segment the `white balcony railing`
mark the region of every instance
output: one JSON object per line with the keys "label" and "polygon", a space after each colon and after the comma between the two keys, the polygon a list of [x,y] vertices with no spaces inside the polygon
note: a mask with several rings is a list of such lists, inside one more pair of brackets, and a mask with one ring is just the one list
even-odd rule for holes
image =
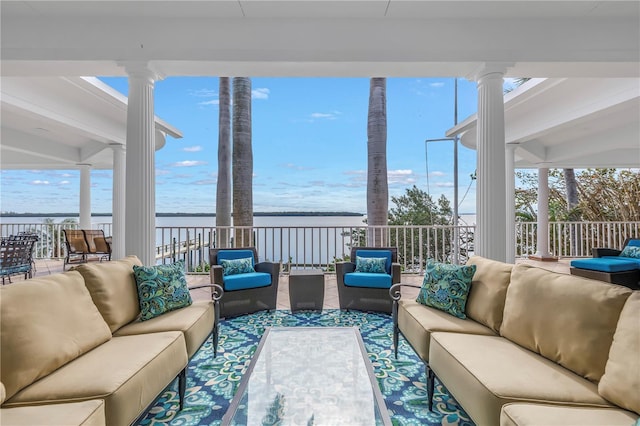
{"label": "white balcony railing", "polygon": [[[260,259],[281,262],[285,271],[290,267],[319,267],[332,272],[334,262],[348,257],[351,246],[363,246],[374,240],[381,244],[398,247],[399,259],[404,272],[422,273],[427,259],[453,262],[457,259],[462,264],[474,252],[473,239],[475,226],[460,226],[457,230],[451,226],[428,226],[406,225],[381,227],[359,226],[241,227],[156,227],[156,257],[158,264],[183,259],[191,272],[206,272],[208,265],[208,251],[210,247],[220,246],[218,239],[227,232],[228,246],[233,247],[246,236],[257,249]],[[591,248],[598,247],[620,248],[627,237],[640,238],[640,222],[550,222],[549,227],[550,243],[549,252],[556,257],[591,257]],[[26,232],[32,232],[40,236],[34,253],[37,258],[62,258],[65,254],[63,228],[77,228],[77,224],[3,223],[0,227],[0,234],[4,236]],[[537,223],[517,222],[516,227],[516,257],[526,257],[536,252]],[[111,235],[111,222],[93,225],[104,230],[105,235]],[[457,235],[457,248],[454,241]]]}

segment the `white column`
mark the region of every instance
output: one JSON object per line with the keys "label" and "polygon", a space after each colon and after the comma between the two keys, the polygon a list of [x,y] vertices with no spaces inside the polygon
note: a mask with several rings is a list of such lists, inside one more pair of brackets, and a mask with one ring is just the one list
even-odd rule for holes
{"label": "white column", "polygon": [[126,175],[125,160],[126,160],[124,147],[120,144],[112,144],[111,147],[113,151],[113,177],[112,200],[112,228],[111,232],[112,240],[112,259],[116,260],[124,257],[126,252],[125,249],[125,218],[126,186],[125,181]]}
{"label": "white column", "polygon": [[515,160],[514,156],[517,145],[513,144],[506,144],[506,161],[505,165],[506,173],[506,226],[506,263],[515,263],[515,168],[514,164]]}
{"label": "white column", "polygon": [[80,206],[79,211],[79,225],[80,229],[91,229],[91,164],[79,164],[80,170],[80,187],[79,202]]}
{"label": "white column", "polygon": [[486,258],[506,262],[506,226],[505,145],[503,83],[504,70],[485,67],[476,77],[478,92],[477,135],[477,192],[476,196],[477,212],[477,223],[474,241],[475,253]]}
{"label": "white column", "polygon": [[129,76],[129,89],[127,115],[126,203],[125,226],[126,231],[125,244],[125,255],[136,255],[145,266],[155,265],[155,134],[154,111],[154,83],[157,76],[143,64],[127,64],[126,69]]}
{"label": "white column", "polygon": [[549,221],[548,213],[549,201],[548,168],[538,168],[538,201],[537,224],[537,235],[536,254],[530,258],[540,260],[556,260],[550,254],[548,250],[549,242],[549,233],[548,229]]}

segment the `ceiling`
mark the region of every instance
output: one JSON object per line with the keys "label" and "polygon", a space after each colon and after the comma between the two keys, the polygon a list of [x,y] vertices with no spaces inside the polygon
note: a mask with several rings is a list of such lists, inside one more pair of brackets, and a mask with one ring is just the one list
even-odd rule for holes
{"label": "ceiling", "polygon": [[[126,76],[125,66],[145,64],[161,78],[168,76],[310,76],[465,77],[471,79],[485,66],[502,67],[508,77],[550,77],[564,82],[566,78],[611,79],[640,77],[640,1],[539,1],[331,0],[103,1],[23,1],[0,0],[0,73],[2,77],[1,168],[68,168],[79,163],[91,163],[97,168],[110,168],[112,157],[109,144],[124,144],[126,132],[126,99],[96,79],[81,76]],[[582,108],[584,116],[571,118],[572,111],[559,111],[566,97],[582,93],[578,83],[551,97],[532,97],[534,91],[514,102],[507,99],[506,124],[533,122],[531,109],[520,110],[514,106],[524,99],[543,114],[541,125],[553,127],[552,135],[539,128],[507,130],[508,139],[521,143],[518,164],[531,166],[549,161],[551,152],[579,155],[586,150],[575,148],[580,139],[594,155],[579,164],[592,164],[594,159],[606,160],[612,151],[596,148],[619,142],[619,138],[606,137],[623,128],[638,140],[638,88],[633,86],[635,97],[597,112]],[[155,120],[161,131],[179,138],[179,131],[166,123]],[[611,164],[627,163],[630,151],[622,151]],[[553,110],[560,116],[560,122],[544,114]],[[468,142],[472,132],[466,132],[462,142]]]}
{"label": "ceiling", "polygon": [[[640,78],[605,79],[581,78],[557,79],[532,79],[505,96],[505,143],[515,145],[515,168],[545,168],[640,167]],[[475,149],[477,145],[477,115],[474,114],[446,133],[448,137],[459,135],[462,145]]]}
{"label": "ceiling", "polygon": [[640,72],[640,1],[482,1],[326,0],[304,1],[297,0],[139,1],[20,1],[2,0],[1,5],[2,75],[125,76],[124,63],[132,61],[146,61],[159,75],[302,76],[472,77],[487,62],[504,64],[509,77],[637,77]]}
{"label": "ceiling", "polygon": [[[113,162],[113,152],[110,145],[126,145],[127,98],[95,77],[2,77],[0,108],[1,125],[0,164],[3,169],[74,169],[80,164],[90,164],[95,169],[111,169]],[[182,137],[182,132],[156,117],[156,149],[164,147],[166,134],[176,138]]]}

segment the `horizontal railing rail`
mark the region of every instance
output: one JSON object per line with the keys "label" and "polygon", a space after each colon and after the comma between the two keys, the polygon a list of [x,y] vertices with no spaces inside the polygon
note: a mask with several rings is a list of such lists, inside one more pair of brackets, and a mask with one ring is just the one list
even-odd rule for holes
{"label": "horizontal railing rail", "polygon": [[[440,261],[464,263],[474,252],[474,226],[421,225],[365,226],[361,226],[221,227],[156,227],[156,261],[161,264],[183,259],[189,271],[207,273],[209,266],[209,249],[213,247],[234,247],[249,245],[256,246],[261,261],[267,260],[281,263],[283,273],[292,268],[321,268],[329,272],[334,270],[336,261],[347,260],[352,246],[394,246],[398,248],[399,261],[404,273],[423,273],[427,260],[432,259]],[[560,258],[590,257],[592,249],[596,247],[620,248],[626,238],[640,238],[640,222],[550,222],[549,227],[549,253]],[[0,228],[1,237],[26,232],[33,233],[39,236],[34,253],[35,258],[64,258],[65,252],[63,229],[77,229],[79,225],[72,223],[1,223]],[[516,222],[516,258],[527,257],[536,253],[537,235],[537,224],[530,222]],[[105,235],[111,235],[111,223],[97,223],[92,227],[104,230]]]}

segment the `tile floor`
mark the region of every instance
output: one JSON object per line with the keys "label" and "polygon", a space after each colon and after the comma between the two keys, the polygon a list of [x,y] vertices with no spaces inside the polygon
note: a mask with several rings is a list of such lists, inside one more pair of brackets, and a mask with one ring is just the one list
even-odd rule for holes
{"label": "tile floor", "polygon": [[[324,309],[335,309],[339,308],[336,278],[335,274],[327,273],[325,276],[325,282]],[[55,273],[59,273],[63,271],[63,260],[42,259],[36,261],[36,270],[35,277],[40,277]],[[560,273],[569,273],[569,267],[570,259],[563,259],[551,262],[543,262],[526,259],[519,259],[515,262],[529,264]],[[290,309],[288,279],[288,275],[281,275],[280,279],[277,303],[277,309]],[[209,275],[193,275],[189,274],[187,280],[189,285],[205,284],[210,282]],[[402,281],[406,283],[418,285],[422,283],[423,275],[412,274],[410,275],[403,275]],[[194,299],[206,299],[210,298],[210,289],[199,289],[191,291]],[[402,291],[403,296],[417,298],[418,289],[404,288]],[[11,277],[12,283],[17,283],[25,279],[20,275]]]}

